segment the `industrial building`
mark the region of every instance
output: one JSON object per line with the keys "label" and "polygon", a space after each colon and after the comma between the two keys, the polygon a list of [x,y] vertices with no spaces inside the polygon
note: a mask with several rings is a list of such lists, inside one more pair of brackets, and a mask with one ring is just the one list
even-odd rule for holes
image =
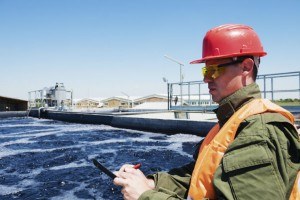
{"label": "industrial building", "polygon": [[152,95],[147,96],[139,98],[134,100],[134,105],[138,105],[148,102],[168,102],[168,97],[165,95],[152,94]]}
{"label": "industrial building", "polygon": [[28,107],[28,102],[25,100],[24,100],[13,98],[8,97],[0,96],[0,111],[26,111]]}
{"label": "industrial building", "polygon": [[85,98],[84,99],[76,100],[74,100],[74,102],[75,108],[79,109],[86,108],[86,109],[91,108],[99,108],[103,106],[103,103],[99,102],[101,101],[101,99]]}
{"label": "industrial building", "polygon": [[43,107],[47,108],[50,107],[60,109],[71,107],[73,98],[72,93],[72,91],[70,91],[66,90],[63,83],[56,83],[55,86],[48,88],[46,87],[41,90],[32,91],[28,92],[29,100],[28,99],[30,108],[36,108]]}
{"label": "industrial building", "polygon": [[132,108],[133,103],[134,99],[135,98],[129,98],[119,97],[113,96],[115,97],[106,98],[108,99],[104,99],[100,102],[102,102],[104,107],[107,108]]}

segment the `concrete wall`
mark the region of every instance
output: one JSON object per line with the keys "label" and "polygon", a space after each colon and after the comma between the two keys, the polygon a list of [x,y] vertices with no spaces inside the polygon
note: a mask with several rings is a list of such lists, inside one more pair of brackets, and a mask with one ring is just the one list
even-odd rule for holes
{"label": "concrete wall", "polygon": [[146,131],[166,133],[173,134],[179,133],[192,134],[200,136],[206,136],[206,135],[209,131],[215,124],[215,122],[205,122],[186,120],[157,119],[124,117],[120,116],[115,116],[112,121],[111,126],[122,128],[126,128],[130,129]]}
{"label": "concrete wall", "polygon": [[78,123],[91,124],[99,124],[110,125],[112,120],[113,116],[108,115],[90,114],[77,113],[65,112],[46,111],[46,113],[41,112],[41,117],[44,118],[50,119],[63,121],[70,122]]}
{"label": "concrete wall", "polygon": [[4,118],[15,117],[23,117],[27,116],[27,111],[11,111],[7,112],[0,112],[0,118]]}
{"label": "concrete wall", "polygon": [[173,120],[161,119],[137,118],[103,113],[101,114],[97,113],[85,113],[63,112],[47,110],[41,110],[40,115],[37,110],[33,110],[30,112],[30,116],[50,119],[76,123],[97,124],[102,124],[120,128],[125,128],[129,129],[147,131],[164,133],[171,134],[181,133],[186,134],[192,134],[200,136],[206,136],[210,129],[214,126],[215,122],[206,122],[186,120],[179,119],[181,120],[171,119]]}

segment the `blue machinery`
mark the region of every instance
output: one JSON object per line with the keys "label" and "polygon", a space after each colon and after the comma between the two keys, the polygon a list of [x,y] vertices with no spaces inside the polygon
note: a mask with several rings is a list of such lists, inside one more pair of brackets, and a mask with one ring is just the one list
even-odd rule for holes
{"label": "blue machinery", "polygon": [[[173,83],[167,83],[168,93],[168,109],[171,110],[194,111],[202,111],[211,110],[217,107],[217,104],[212,101],[211,96],[208,92],[206,83],[202,81],[189,81],[191,82]],[[260,87],[263,97],[272,100],[284,99],[289,98],[296,98],[300,99],[300,71],[293,72],[279,73],[258,75],[256,82]]]}

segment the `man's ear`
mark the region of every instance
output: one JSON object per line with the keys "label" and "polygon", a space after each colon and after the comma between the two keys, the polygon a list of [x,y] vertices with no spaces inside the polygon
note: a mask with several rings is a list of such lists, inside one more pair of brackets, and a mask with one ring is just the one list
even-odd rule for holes
{"label": "man's ear", "polygon": [[252,76],[250,77],[252,77],[254,66],[254,61],[250,58],[246,58],[242,63],[242,67],[243,73],[245,76],[250,75]]}
{"label": "man's ear", "polygon": [[242,78],[243,76],[242,81],[244,86],[246,86],[256,81],[253,79],[254,67],[255,67],[254,65],[254,61],[250,58],[246,58],[242,63]]}

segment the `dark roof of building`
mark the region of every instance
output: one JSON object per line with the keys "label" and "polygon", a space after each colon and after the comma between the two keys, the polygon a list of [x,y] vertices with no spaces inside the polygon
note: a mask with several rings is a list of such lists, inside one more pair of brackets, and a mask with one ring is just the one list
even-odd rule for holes
{"label": "dark roof of building", "polygon": [[0,100],[1,98],[4,99],[17,101],[28,102],[27,100],[26,100],[15,98],[3,96],[0,96]]}

